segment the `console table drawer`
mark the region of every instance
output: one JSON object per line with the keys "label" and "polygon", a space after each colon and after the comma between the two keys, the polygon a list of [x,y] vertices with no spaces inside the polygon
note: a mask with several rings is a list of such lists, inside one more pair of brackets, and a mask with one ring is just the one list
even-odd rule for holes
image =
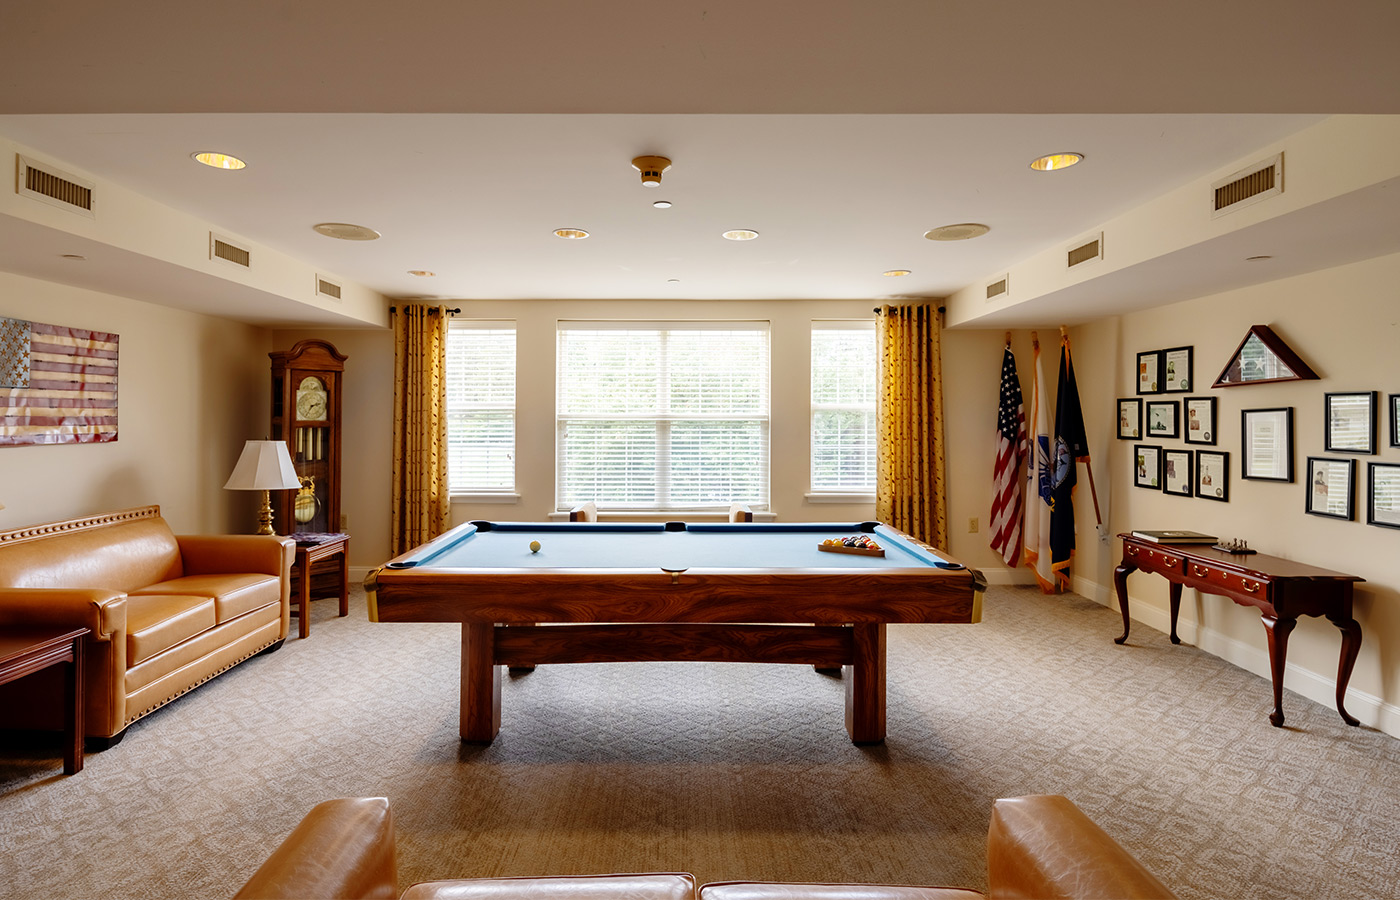
{"label": "console table drawer", "polygon": [[1130,561],[1140,569],[1149,572],[1181,574],[1183,570],[1183,559],[1181,555],[1158,548],[1129,543],[1124,548],[1125,561]]}
{"label": "console table drawer", "polygon": [[1263,599],[1268,596],[1269,581],[1245,575],[1192,559],[1185,562],[1186,584],[1204,591],[1222,593],[1228,596],[1248,596]]}

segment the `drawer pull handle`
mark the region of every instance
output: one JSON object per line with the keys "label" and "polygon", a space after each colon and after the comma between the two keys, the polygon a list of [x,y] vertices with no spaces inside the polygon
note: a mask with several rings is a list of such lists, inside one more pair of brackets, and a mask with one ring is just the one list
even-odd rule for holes
{"label": "drawer pull handle", "polygon": [[1138,548],[1131,546],[1127,546],[1126,555],[1132,557],[1138,555]]}
{"label": "drawer pull handle", "polygon": [[1192,564],[1192,573],[1199,577],[1204,577],[1208,574],[1209,570],[1203,566]]}
{"label": "drawer pull handle", "polygon": [[1241,580],[1244,590],[1248,593],[1257,593],[1259,589],[1260,585],[1242,578]]}

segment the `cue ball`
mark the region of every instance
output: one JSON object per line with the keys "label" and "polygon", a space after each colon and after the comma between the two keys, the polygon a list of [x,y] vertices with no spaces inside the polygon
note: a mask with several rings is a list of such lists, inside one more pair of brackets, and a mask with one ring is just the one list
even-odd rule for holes
{"label": "cue ball", "polygon": [[532,553],[537,553],[541,549],[541,545],[539,541],[533,541],[529,544],[529,548]]}

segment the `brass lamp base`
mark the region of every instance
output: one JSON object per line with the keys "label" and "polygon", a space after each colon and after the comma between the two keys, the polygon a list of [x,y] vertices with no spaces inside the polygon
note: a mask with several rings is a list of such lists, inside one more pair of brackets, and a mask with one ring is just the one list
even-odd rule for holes
{"label": "brass lamp base", "polygon": [[261,502],[258,520],[258,529],[255,533],[261,535],[270,535],[275,533],[273,527],[273,512],[270,500],[270,491],[265,489],[261,491]]}

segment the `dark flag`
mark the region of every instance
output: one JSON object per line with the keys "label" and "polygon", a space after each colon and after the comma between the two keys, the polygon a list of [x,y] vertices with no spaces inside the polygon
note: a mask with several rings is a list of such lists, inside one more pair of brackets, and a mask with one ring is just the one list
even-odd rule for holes
{"label": "dark flag", "polygon": [[1082,411],[1067,341],[1062,343],[1051,465],[1051,488],[1050,543],[1053,572],[1057,583],[1067,588],[1070,582],[1069,568],[1075,548],[1073,493],[1077,480],[1077,461],[1089,462],[1089,455]]}
{"label": "dark flag", "polygon": [[991,547],[1001,554],[1005,563],[1014,568],[1020,563],[1021,553],[1022,502],[1020,468],[1026,456],[1027,436],[1022,394],[1013,355],[1009,345],[1004,349],[997,426],[997,441],[993,481],[994,493],[991,511]]}

